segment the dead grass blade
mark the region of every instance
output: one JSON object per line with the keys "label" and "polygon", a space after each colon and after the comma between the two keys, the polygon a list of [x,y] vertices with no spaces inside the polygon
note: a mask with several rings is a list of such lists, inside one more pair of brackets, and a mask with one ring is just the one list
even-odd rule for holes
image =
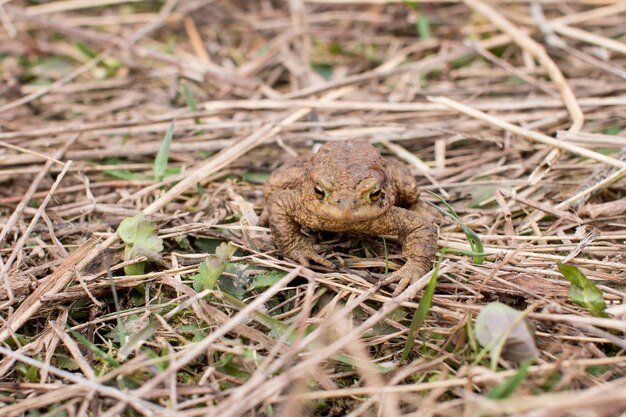
{"label": "dead grass blade", "polygon": [[[177,1],[61,0],[17,3],[0,0],[0,337],[0,414],[82,415],[277,416],[303,415],[396,416],[624,414],[626,260],[624,110],[626,106],[625,1],[616,0],[458,0],[371,0]],[[398,236],[356,236],[302,229],[329,251],[324,254],[337,268],[300,267],[277,252],[269,229],[256,224],[264,207],[263,184],[277,168],[294,156],[309,154],[327,141],[364,140],[413,169],[424,205],[448,206],[456,216],[439,224],[438,254],[443,262],[433,289],[428,274],[395,298],[387,274],[405,263]],[[539,356],[524,372],[480,347],[473,331],[478,312],[494,300],[528,314]],[[115,231],[124,219],[142,213],[155,223],[158,255],[124,259],[125,248]],[[219,276],[208,277],[205,260],[225,243],[235,250]],[[587,279],[565,279],[556,266],[566,260]],[[204,274],[207,290],[194,289],[197,274]],[[141,275],[129,275],[138,262],[145,268]]]}

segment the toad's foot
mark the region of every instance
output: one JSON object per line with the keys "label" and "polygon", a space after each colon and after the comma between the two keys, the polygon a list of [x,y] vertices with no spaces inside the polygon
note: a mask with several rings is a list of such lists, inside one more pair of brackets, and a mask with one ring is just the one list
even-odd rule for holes
{"label": "toad's foot", "polygon": [[393,293],[394,297],[398,295],[402,292],[412,283],[416,281],[424,275],[428,271],[421,267],[415,262],[408,261],[403,267],[396,271],[388,278],[390,282],[398,281],[397,287],[395,289]]}
{"label": "toad's foot", "polygon": [[329,268],[336,268],[336,266],[318,253],[324,249],[323,245],[315,244],[309,241],[305,241],[304,244],[299,247],[295,248],[285,255],[306,267],[310,266],[310,260]]}

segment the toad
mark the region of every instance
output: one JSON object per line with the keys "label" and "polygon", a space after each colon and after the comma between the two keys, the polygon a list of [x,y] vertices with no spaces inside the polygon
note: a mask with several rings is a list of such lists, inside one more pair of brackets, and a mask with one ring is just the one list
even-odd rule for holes
{"label": "toad", "polygon": [[403,266],[392,274],[391,281],[400,281],[394,293],[399,293],[412,281],[429,271],[436,251],[438,212],[419,200],[419,190],[415,179],[404,165],[396,160],[383,158],[377,149],[368,143],[361,141],[329,142],[322,146],[316,154],[301,156],[287,163],[272,173],[263,190],[267,201],[264,216],[268,222],[275,242],[284,255],[308,267],[312,261],[334,269],[333,264],[319,253],[324,249],[313,238],[302,233],[303,227],[318,231],[347,232],[363,235],[396,235],[403,245],[402,252],[407,260]]}

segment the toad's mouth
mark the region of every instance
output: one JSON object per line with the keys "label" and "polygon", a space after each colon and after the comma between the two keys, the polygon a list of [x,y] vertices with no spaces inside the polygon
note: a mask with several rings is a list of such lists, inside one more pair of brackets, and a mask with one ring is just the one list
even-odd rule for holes
{"label": "toad's mouth", "polygon": [[356,223],[376,219],[385,213],[388,209],[388,207],[375,205],[371,205],[358,207],[341,207],[329,205],[321,208],[320,209],[317,214],[320,219],[328,221],[340,221],[344,223]]}

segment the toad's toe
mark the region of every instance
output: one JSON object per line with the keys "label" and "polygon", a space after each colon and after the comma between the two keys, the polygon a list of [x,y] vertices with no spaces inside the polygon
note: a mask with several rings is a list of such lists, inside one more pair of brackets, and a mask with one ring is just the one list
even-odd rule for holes
{"label": "toad's toe", "polygon": [[292,253],[291,252],[290,257],[295,260],[302,265],[306,267],[310,267],[310,261],[312,261],[329,268],[335,268],[334,264],[326,259],[322,256],[312,251],[296,251]]}
{"label": "toad's toe", "polygon": [[303,266],[308,267],[310,266],[310,263],[308,257],[303,253],[293,253],[289,256]]}
{"label": "toad's toe", "polygon": [[418,266],[413,264],[414,263],[409,262],[392,274],[389,278],[390,281],[393,282],[397,281],[398,283],[393,293],[394,297],[399,295],[401,293],[411,284],[423,276],[427,272]]}

